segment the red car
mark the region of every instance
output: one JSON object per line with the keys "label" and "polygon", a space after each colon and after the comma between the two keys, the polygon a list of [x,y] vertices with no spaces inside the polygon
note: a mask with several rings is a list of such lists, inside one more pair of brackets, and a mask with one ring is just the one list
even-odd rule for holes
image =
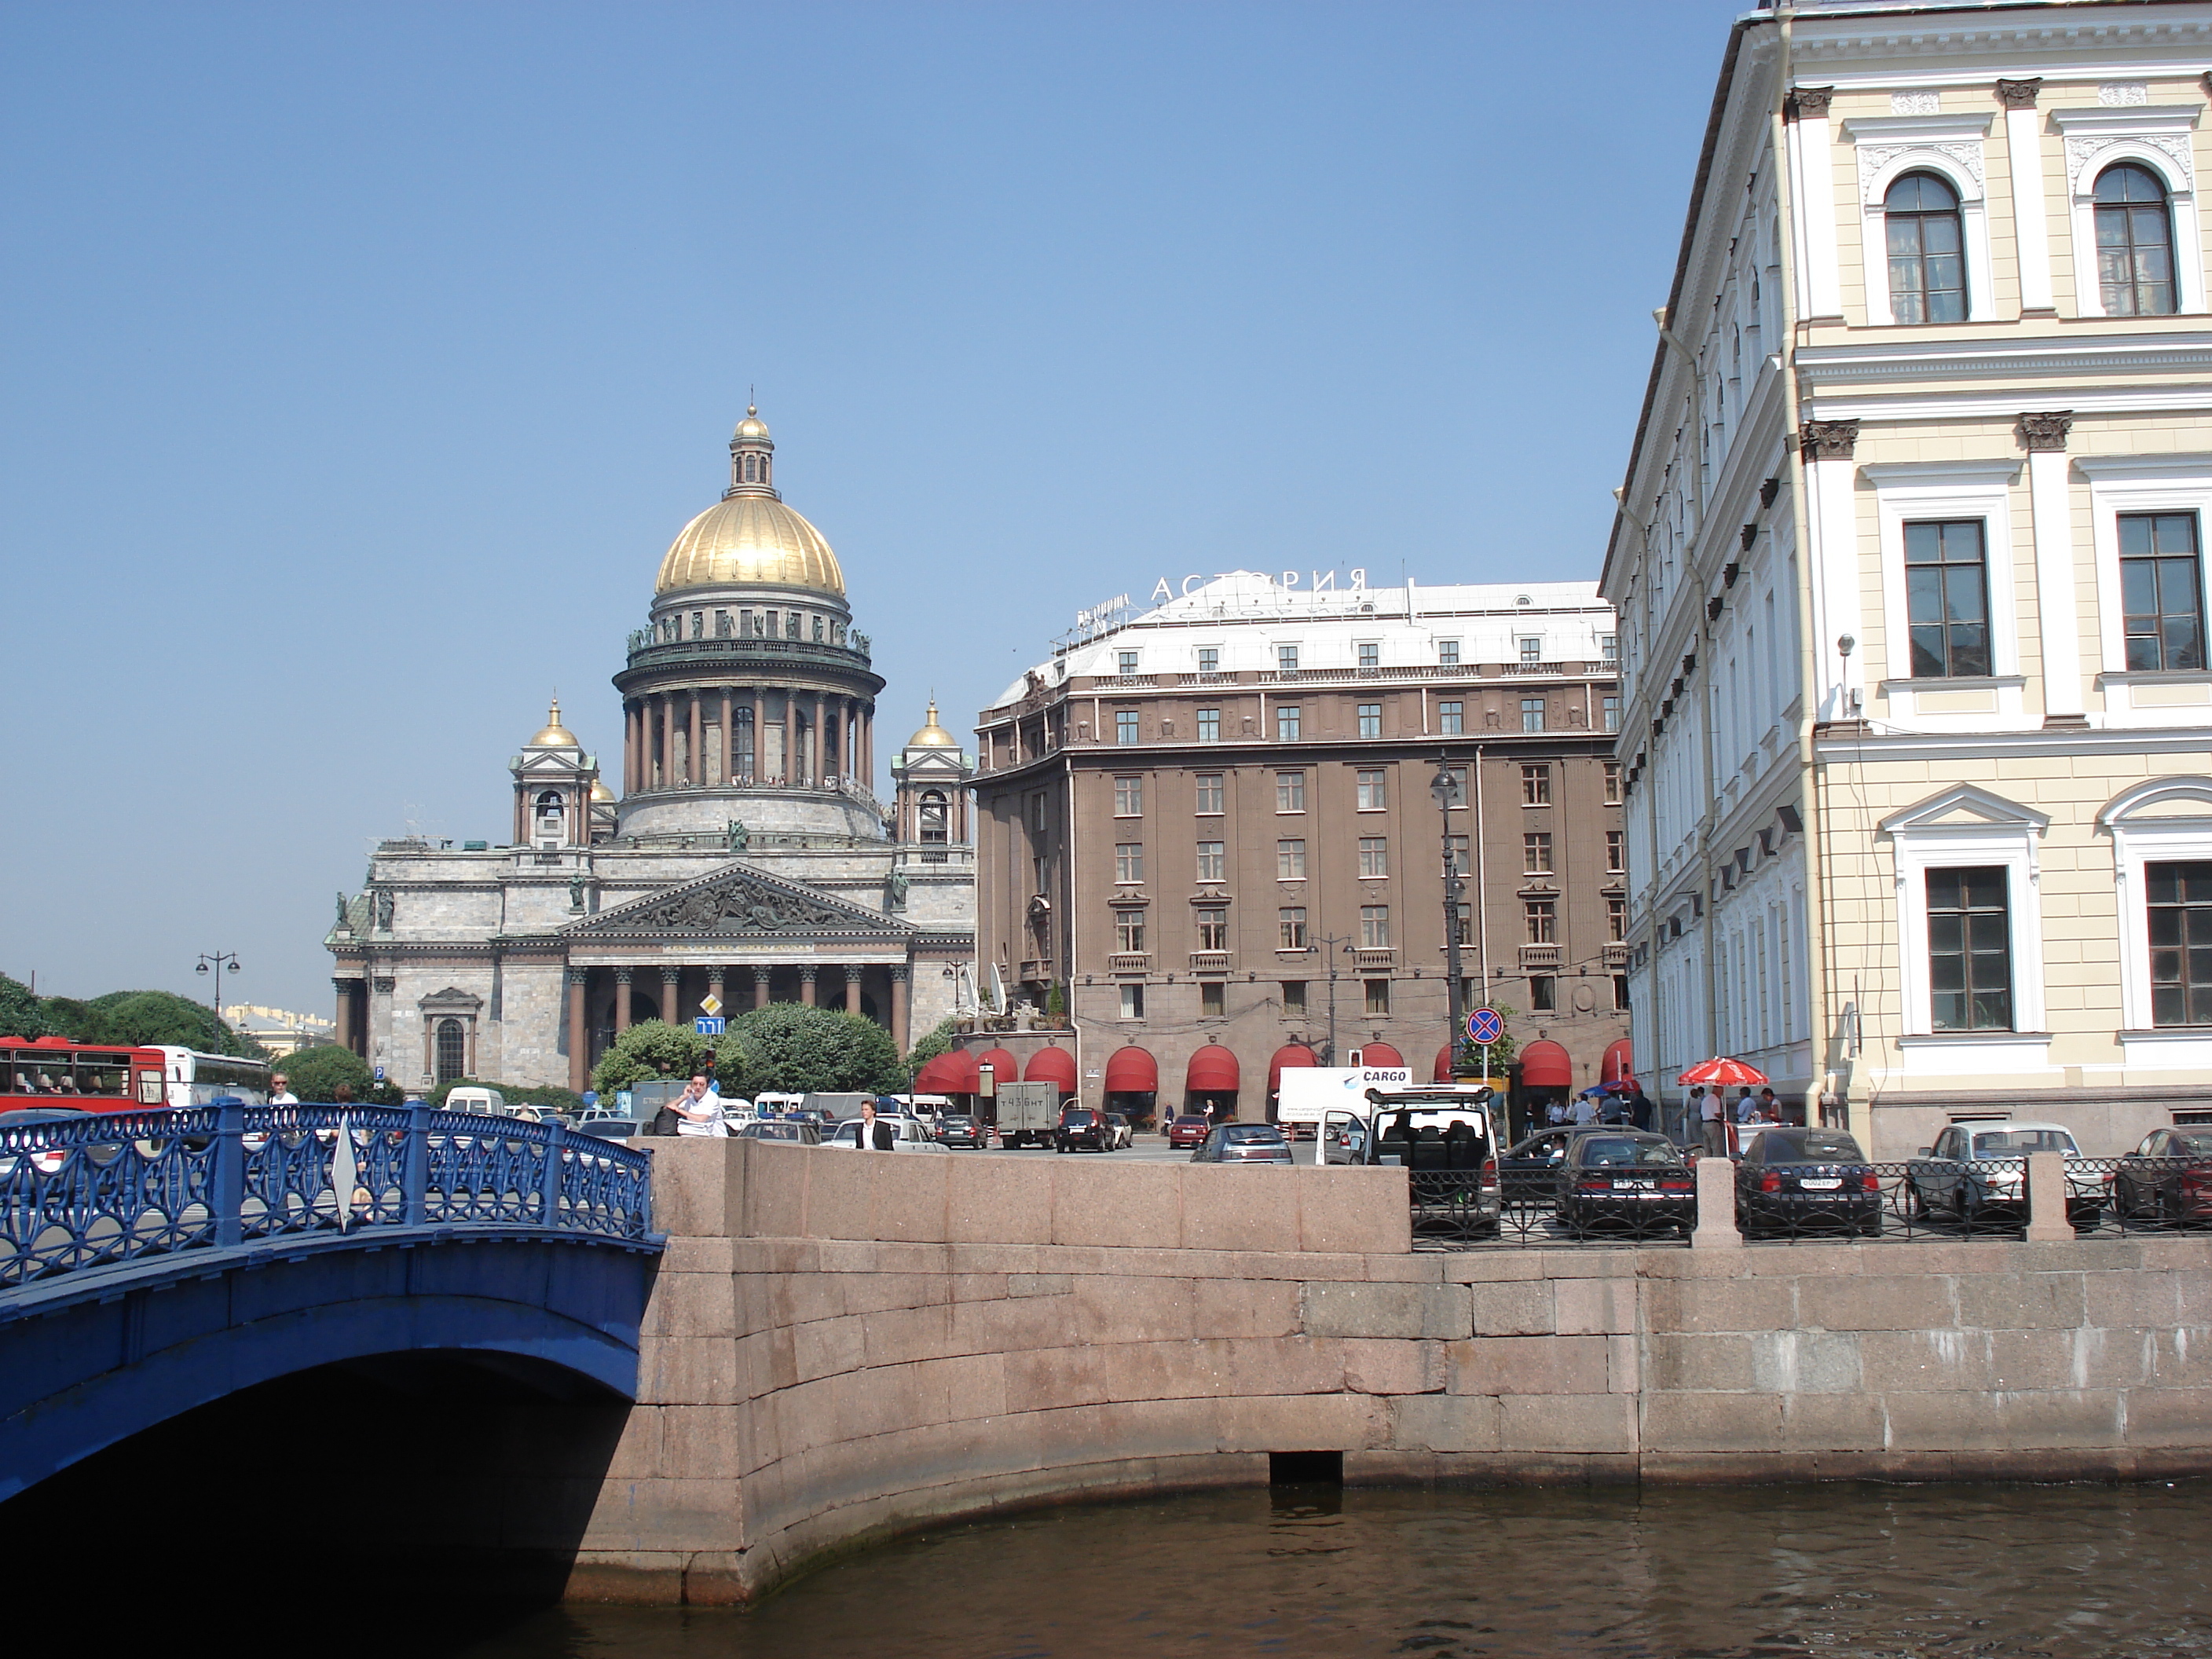
{"label": "red car", "polygon": [[1182,1115],[1173,1119],[1166,1133],[1170,1147],[1197,1146],[1204,1141],[1211,1126],[1208,1119],[1203,1115]]}

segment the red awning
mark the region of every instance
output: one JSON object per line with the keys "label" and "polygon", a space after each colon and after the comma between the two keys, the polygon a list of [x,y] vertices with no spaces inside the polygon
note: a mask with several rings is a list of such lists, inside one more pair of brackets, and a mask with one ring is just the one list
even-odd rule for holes
{"label": "red awning", "polygon": [[1024,1081],[1043,1081],[1054,1084],[1062,1093],[1077,1093],[1079,1086],[1074,1057],[1069,1051],[1048,1045],[1032,1055],[1024,1073]]}
{"label": "red awning", "polygon": [[1386,1042],[1374,1042],[1361,1046],[1360,1064],[1364,1068],[1402,1068],[1406,1064],[1403,1056],[1395,1047]]}
{"label": "red awning", "polygon": [[1142,1047],[1129,1045],[1115,1050],[1107,1061],[1103,1079],[1104,1093],[1157,1093],[1159,1076],[1156,1059]]}
{"label": "red awning", "polygon": [[[975,1055],[977,1066],[990,1065],[994,1068],[994,1082],[1000,1083],[1020,1080],[1022,1074],[1020,1063],[1011,1053],[1001,1047],[995,1047]],[[976,1085],[980,1088],[980,1075]]]}
{"label": "red awning", "polygon": [[1186,1091],[1194,1093],[1235,1093],[1240,1087],[1238,1064],[1233,1052],[1218,1044],[1211,1043],[1196,1050],[1188,1062],[1186,1079]]}
{"label": "red awning", "polygon": [[1285,1069],[1318,1066],[1318,1058],[1309,1047],[1301,1043],[1292,1043],[1279,1048],[1270,1060],[1267,1080],[1267,1092],[1272,1096],[1279,1091],[1281,1074]]}
{"label": "red awning", "polygon": [[1632,1076],[1632,1043],[1629,1038],[1622,1038],[1609,1045],[1604,1052],[1601,1063],[1600,1082],[1609,1083]]}
{"label": "red awning", "polygon": [[1572,1062],[1566,1051],[1559,1043],[1540,1039],[1527,1045],[1519,1051],[1522,1086],[1531,1088],[1568,1088],[1573,1085]]}
{"label": "red awning", "polygon": [[951,1050],[936,1062],[938,1084],[933,1091],[951,1095],[973,1095],[980,1091],[980,1079],[976,1057],[963,1050]]}
{"label": "red awning", "polygon": [[1439,1083],[1452,1081],[1454,1075],[1453,1070],[1454,1044],[1447,1043],[1439,1048],[1435,1060],[1432,1080]]}
{"label": "red awning", "polygon": [[939,1055],[927,1060],[917,1069],[912,1083],[912,1091],[918,1093],[933,1094],[945,1092],[941,1082],[943,1056]]}

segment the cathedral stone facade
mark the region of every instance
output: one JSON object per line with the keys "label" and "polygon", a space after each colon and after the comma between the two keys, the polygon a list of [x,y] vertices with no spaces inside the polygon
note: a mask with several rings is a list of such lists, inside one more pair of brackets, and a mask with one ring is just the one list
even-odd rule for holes
{"label": "cathedral stone facade", "polygon": [[875,700],[885,684],[870,668],[868,637],[854,629],[841,569],[826,539],[779,496],[769,430],[750,409],[731,441],[731,483],[722,499],[686,525],[662,561],[646,626],[630,635],[626,665],[615,679],[625,716],[619,797],[554,709],[513,760],[514,834],[507,846],[394,839],[379,845],[362,892],[344,898],[326,944],[335,957],[337,1038],[410,1091],[461,1077],[582,1089],[603,1050],[631,1023],[790,1001],[845,1008],[884,1024],[902,1049],[951,1012],[974,948],[975,866],[969,807],[972,763],[930,708],[927,723],[890,762],[896,797],[887,806],[873,794]]}

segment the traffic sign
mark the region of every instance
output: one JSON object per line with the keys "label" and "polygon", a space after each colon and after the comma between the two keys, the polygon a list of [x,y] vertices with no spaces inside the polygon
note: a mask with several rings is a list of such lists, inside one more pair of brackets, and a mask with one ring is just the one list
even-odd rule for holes
{"label": "traffic sign", "polygon": [[1467,1028],[1470,1039],[1479,1046],[1491,1046],[1500,1041],[1504,1033],[1504,1019],[1497,1010],[1486,1006],[1473,1010],[1467,1018]]}
{"label": "traffic sign", "polygon": [[386,1080],[386,1068],[380,1065],[374,1068],[374,1075],[376,1081],[382,1082]]}
{"label": "traffic sign", "polygon": [[726,1021],[720,1018],[703,1016],[695,1018],[695,1032],[702,1036],[718,1036],[725,1034]]}
{"label": "traffic sign", "polygon": [[702,1012],[709,1017],[719,1016],[724,1006],[719,998],[710,994],[702,1000],[699,1006]]}

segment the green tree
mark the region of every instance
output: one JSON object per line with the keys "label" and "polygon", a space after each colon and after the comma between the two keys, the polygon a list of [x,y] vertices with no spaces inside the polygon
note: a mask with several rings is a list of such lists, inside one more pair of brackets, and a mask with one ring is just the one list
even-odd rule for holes
{"label": "green tree", "polygon": [[[1511,1032],[1511,1012],[1494,1002],[1503,1029],[1499,1040],[1490,1046],[1487,1052],[1492,1075],[1503,1078],[1516,1051],[1517,1044]],[[1462,1030],[1455,1050],[1455,1071],[1462,1075],[1479,1075],[1481,1071],[1485,1051],[1468,1039]]]}
{"label": "green tree", "polygon": [[29,1038],[54,1033],[45,1005],[27,985],[0,974],[0,1035]]}
{"label": "green tree", "polygon": [[173,1044],[203,1052],[263,1059],[267,1054],[259,1045],[237,1033],[205,1006],[164,990],[112,992],[83,1004],[81,1024],[71,1035],[82,1042],[122,1045]]}
{"label": "green tree", "polygon": [[713,1043],[713,1075],[725,1096],[748,1098],[761,1087],[753,1081],[757,1069],[751,1051],[741,1035],[734,1030],[727,1030]]}
{"label": "green tree", "polygon": [[949,1017],[920,1037],[913,1045],[905,1058],[909,1080],[923,1064],[950,1051],[957,1031],[957,1019]]}
{"label": "green tree", "polygon": [[616,1038],[593,1071],[593,1087],[605,1097],[635,1082],[659,1078],[684,1078],[708,1068],[714,1061],[713,1046],[691,1028],[650,1019],[633,1025]]}
{"label": "green tree", "polygon": [[894,1090],[902,1085],[908,1073],[887,1031],[863,1016],[796,1004],[775,1004],[747,1012],[735,1024],[748,1057],[744,1079],[750,1091],[833,1092]]}
{"label": "green tree", "polygon": [[334,1099],[336,1090],[341,1084],[350,1088],[356,1102],[364,1101],[374,1083],[369,1063],[347,1048],[326,1043],[303,1048],[276,1062],[290,1081],[292,1093],[304,1103],[328,1103]]}

